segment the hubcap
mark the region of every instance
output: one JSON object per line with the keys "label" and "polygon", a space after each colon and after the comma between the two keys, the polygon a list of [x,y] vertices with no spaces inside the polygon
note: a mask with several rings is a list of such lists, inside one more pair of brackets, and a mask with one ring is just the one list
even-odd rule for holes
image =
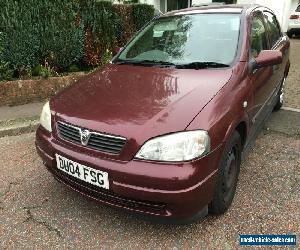
{"label": "hubcap", "polygon": [[235,186],[236,177],[237,173],[237,161],[235,152],[234,148],[229,152],[226,163],[224,176],[223,187],[224,199],[226,203],[229,200]]}
{"label": "hubcap", "polygon": [[286,79],[285,77],[283,80],[283,81],[280,91],[280,97],[279,95],[280,99],[280,103],[283,103],[284,97],[284,89],[283,91]]}

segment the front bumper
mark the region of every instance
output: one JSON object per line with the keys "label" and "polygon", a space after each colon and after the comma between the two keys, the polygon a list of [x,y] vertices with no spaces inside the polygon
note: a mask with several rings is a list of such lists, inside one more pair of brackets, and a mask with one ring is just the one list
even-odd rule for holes
{"label": "front bumper", "polygon": [[[48,170],[53,174],[55,178],[73,189],[102,203],[148,215],[152,215],[162,218],[172,218],[177,220],[190,218],[194,216],[205,209],[212,198],[217,174],[218,165],[224,145],[222,145],[205,157],[191,162],[175,164],[165,164],[133,160],[126,162],[99,158],[82,151],[79,146],[71,145],[71,144],[55,138],[48,132],[40,126],[36,133],[36,145],[37,151]],[[84,182],[66,174],[58,169],[56,165],[55,152],[70,159],[90,167],[107,172],[109,176],[110,190],[102,189]]]}

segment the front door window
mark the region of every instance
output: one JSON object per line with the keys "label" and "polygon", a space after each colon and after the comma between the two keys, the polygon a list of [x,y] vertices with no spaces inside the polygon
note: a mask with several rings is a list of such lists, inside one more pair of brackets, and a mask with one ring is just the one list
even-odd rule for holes
{"label": "front door window", "polygon": [[269,49],[268,48],[268,42],[266,30],[262,19],[258,16],[256,14],[253,18],[252,22],[251,33],[251,50],[250,52],[252,57],[255,58],[257,57],[260,52],[260,51]]}

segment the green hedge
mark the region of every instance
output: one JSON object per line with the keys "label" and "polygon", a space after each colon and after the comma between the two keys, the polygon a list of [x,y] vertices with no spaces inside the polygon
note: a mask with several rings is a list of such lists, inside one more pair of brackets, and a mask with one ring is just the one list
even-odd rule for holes
{"label": "green hedge", "polygon": [[79,10],[79,5],[76,1],[64,0],[57,0],[53,1],[45,0],[38,0],[40,23],[42,29],[39,36],[41,41],[39,55],[41,56],[40,61],[46,59],[49,63],[52,66],[59,69],[63,69],[82,58],[84,52],[83,48],[84,44],[84,27],[83,23],[76,23],[76,17]]}
{"label": "green hedge", "polygon": [[13,72],[9,65],[9,63],[4,61],[5,60],[1,59],[2,57],[2,55],[4,47],[4,35],[1,31],[0,34],[0,81],[5,80],[10,80],[13,76]]}
{"label": "green hedge", "polygon": [[136,26],[136,30],[139,30],[148,22],[154,17],[154,7],[150,5],[144,4],[134,4],[133,7],[133,22],[134,22]]}
{"label": "green hedge", "polygon": [[104,1],[90,0],[88,1],[84,0],[80,0],[80,18],[85,27],[86,32],[85,43],[85,61],[90,65],[95,66],[103,63],[102,57],[103,57],[107,50],[112,51],[116,45],[117,32],[121,24],[121,20],[114,8],[111,2]]}
{"label": "green hedge", "polygon": [[[105,63],[111,55],[116,46],[124,45],[134,32],[139,29],[154,16],[154,10],[153,6],[143,4],[125,5],[112,5],[111,2],[95,0],[50,0],[0,0],[0,33],[3,33],[2,46],[2,53],[0,50],[0,65],[13,70],[16,76],[31,75],[33,69],[40,65],[46,65],[57,72],[64,71],[76,64],[81,66],[86,65],[96,66]],[[130,26],[124,27],[124,16],[127,15],[126,20],[130,20]],[[124,36],[124,32],[129,33]]]}
{"label": "green hedge", "polygon": [[124,46],[129,39],[134,35],[135,31],[135,25],[133,21],[133,10],[132,5],[123,5],[117,4],[119,5],[114,5],[114,8],[116,12],[120,16],[121,22],[117,30],[117,43],[119,47],[120,47]]}
{"label": "green hedge", "polygon": [[39,63],[39,50],[41,42],[39,38],[40,27],[37,23],[38,15],[35,11],[30,12],[32,1],[19,1],[1,0],[0,5],[1,6],[0,13],[1,11],[0,20],[1,30],[4,34],[3,49],[0,60],[1,61],[9,62],[13,69],[21,71],[28,71],[35,65]]}
{"label": "green hedge", "polygon": [[61,0],[50,1],[46,0],[30,0],[22,1],[0,0],[3,7],[0,11],[1,13],[0,17],[1,29],[5,35],[4,48],[2,55],[3,60],[10,63],[11,67],[21,73],[25,71],[30,74],[31,70],[40,63],[45,63],[45,59],[52,67],[60,69],[65,68],[73,62],[79,60],[83,55],[84,29],[82,24],[75,24],[75,16],[79,10],[79,6],[75,1]]}

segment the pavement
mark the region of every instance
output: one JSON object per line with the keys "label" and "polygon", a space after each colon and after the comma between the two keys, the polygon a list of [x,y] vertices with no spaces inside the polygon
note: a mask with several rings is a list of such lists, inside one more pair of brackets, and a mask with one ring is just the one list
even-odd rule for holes
{"label": "pavement", "polygon": [[16,135],[35,131],[39,123],[39,117],[44,103],[30,103],[30,104],[8,107],[10,106],[0,106],[0,137]]}

